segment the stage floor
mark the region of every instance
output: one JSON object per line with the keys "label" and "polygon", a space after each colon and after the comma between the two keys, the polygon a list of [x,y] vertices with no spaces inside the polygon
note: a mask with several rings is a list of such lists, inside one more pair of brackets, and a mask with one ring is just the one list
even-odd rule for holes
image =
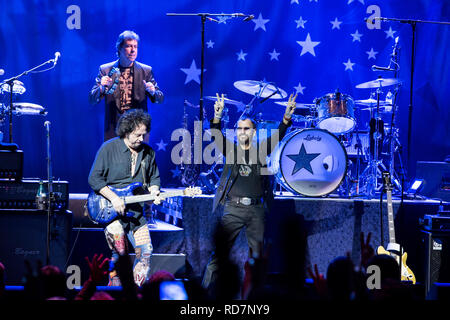
{"label": "stage floor", "polygon": [[[381,244],[387,245],[389,241],[388,234],[387,207],[385,198],[380,207],[380,199],[326,197],[320,198],[307,198],[285,193],[275,195],[272,211],[266,216],[266,240],[271,243],[269,272],[283,272],[286,260],[282,253],[286,248],[284,223],[293,216],[298,217],[307,234],[306,261],[308,265],[317,264],[320,272],[325,274],[329,263],[335,258],[349,253],[355,264],[359,264],[360,256],[360,233],[372,233],[371,245],[376,249]],[[215,228],[221,216],[222,211],[211,212],[213,195],[200,195],[194,198],[184,197],[176,197],[168,199],[158,206],[154,206],[157,220],[178,227],[178,229],[167,228],[165,232],[158,232],[158,224],[151,229],[152,239],[155,253],[184,253],[194,275],[200,277],[213,249],[213,236]],[[436,200],[404,200],[394,197],[393,203],[395,222],[396,239],[408,254],[408,265],[413,271],[420,282],[423,278],[424,270],[423,262],[425,249],[422,241],[420,220],[426,214],[435,214],[438,210],[440,202]],[[236,241],[231,258],[242,266],[248,256],[248,248],[242,232]],[[88,194],[78,194],[71,197],[71,209],[74,213],[74,228],[80,224],[89,228],[89,221],[77,211],[76,206],[84,202]],[[293,234],[291,240],[287,239],[289,246],[287,255],[301,255],[298,234]],[[104,241],[102,231],[97,242]]]}

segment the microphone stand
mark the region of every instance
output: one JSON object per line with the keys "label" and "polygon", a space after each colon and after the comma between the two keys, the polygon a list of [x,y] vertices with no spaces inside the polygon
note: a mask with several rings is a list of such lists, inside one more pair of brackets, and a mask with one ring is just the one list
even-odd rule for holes
{"label": "microphone stand", "polygon": [[416,43],[415,39],[416,27],[418,23],[420,23],[450,25],[450,22],[434,21],[430,21],[407,19],[403,19],[380,17],[375,17],[374,20],[391,21],[410,24],[412,29],[411,57],[410,87],[410,100],[409,104],[408,125],[407,155],[408,170],[412,167],[410,161],[411,147],[412,123],[413,101],[413,80],[415,64],[415,49]]}
{"label": "microphone stand", "polygon": [[54,64],[52,68],[57,64],[56,63],[55,59],[51,59],[47,61],[37,66],[36,66],[29,70],[27,70],[16,76],[4,80],[0,83],[0,87],[4,85],[4,84],[8,84],[10,92],[10,104],[8,112],[9,118],[9,143],[13,143],[12,132],[12,121],[13,99],[13,91],[14,81],[18,80],[21,77],[28,74],[41,67],[49,63],[53,63]]}
{"label": "microphone stand", "polygon": [[44,125],[46,129],[47,155],[47,159],[48,191],[47,214],[47,242],[46,247],[47,251],[46,258],[47,265],[51,264],[50,263],[50,245],[51,229],[50,220],[52,216],[53,218],[52,211],[52,201],[54,196],[53,189],[53,184],[52,167],[51,163],[50,144],[50,121],[45,121]]}
{"label": "microphone stand", "polygon": [[220,13],[177,13],[166,13],[167,16],[200,16],[201,18],[201,63],[200,86],[200,90],[199,113],[199,118],[201,122],[201,130],[203,130],[203,101],[204,67],[204,63],[205,41],[204,37],[205,33],[205,25],[206,19],[217,22],[219,21],[211,17],[225,16],[233,18],[238,17],[244,17],[245,20],[253,17],[242,13],[234,13],[230,14]]}

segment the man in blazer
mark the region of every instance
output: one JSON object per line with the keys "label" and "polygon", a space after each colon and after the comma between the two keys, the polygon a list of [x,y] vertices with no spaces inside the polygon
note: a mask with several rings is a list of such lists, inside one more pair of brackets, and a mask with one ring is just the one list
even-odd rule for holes
{"label": "man in blazer", "polygon": [[[211,129],[217,129],[215,143],[226,159],[213,202],[213,213],[220,205],[224,208],[220,223],[223,239],[221,245],[230,250],[239,234],[244,228],[249,248],[254,254],[258,253],[264,237],[265,211],[269,211],[270,203],[273,197],[271,183],[265,160],[265,156],[270,154],[278,143],[284,136],[292,123],[291,119],[296,107],[295,99],[297,95],[290,96],[283,118],[278,128],[278,140],[272,136],[267,139],[262,139],[253,144],[256,133],[256,126],[254,120],[248,117],[242,117],[237,123],[236,133],[237,143],[227,140],[221,131],[221,120],[224,107],[224,97],[217,97],[214,107],[214,116],[210,124]],[[203,275],[202,286],[207,289],[216,281],[219,260],[215,251],[211,257]]]}
{"label": "man in blazer", "polygon": [[147,96],[152,103],[161,103],[164,98],[162,91],[158,88],[157,83],[154,78],[152,67],[136,61],[138,50],[139,35],[132,31],[126,30],[119,35],[116,45],[118,60],[100,66],[98,75],[95,84],[91,90],[89,96],[90,103],[95,104],[99,103],[102,98],[105,98],[104,142],[109,139],[115,137],[115,130],[118,118],[126,111],[130,109],[141,109],[147,112]]}

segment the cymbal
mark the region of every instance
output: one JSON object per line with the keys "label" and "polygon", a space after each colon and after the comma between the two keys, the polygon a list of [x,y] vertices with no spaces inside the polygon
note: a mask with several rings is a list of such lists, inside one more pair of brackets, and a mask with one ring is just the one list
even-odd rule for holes
{"label": "cymbal", "polygon": [[397,79],[393,78],[390,78],[384,79],[380,77],[378,79],[366,82],[356,85],[356,88],[364,89],[367,88],[374,88],[385,87],[401,83],[401,81]]}
{"label": "cymbal", "polygon": [[253,95],[257,94],[262,98],[266,98],[270,96],[270,99],[282,99],[287,97],[287,93],[283,90],[279,88],[272,84],[263,81],[247,80],[243,80],[234,82],[234,86],[239,90],[246,93]]}
{"label": "cymbal", "polygon": [[[312,108],[316,106],[315,104],[311,104],[297,103],[296,101],[296,108],[301,109],[308,109]],[[289,101],[275,101],[276,104],[284,106],[287,106],[288,102]]]}
{"label": "cymbal", "polygon": [[[372,98],[368,98],[370,99],[359,100],[355,100],[355,104],[359,105],[368,106],[376,106],[377,104],[377,100]],[[391,104],[383,100],[380,100],[379,103],[380,106],[390,105]],[[362,109],[360,110],[364,110],[366,109]]]}
{"label": "cymbal", "polygon": [[21,102],[19,103],[13,103],[13,114],[18,115],[47,115],[45,108],[39,105],[33,103]]}
{"label": "cymbal", "polygon": [[[13,94],[23,94],[26,90],[23,83],[22,82],[18,80],[14,80],[13,83]],[[0,87],[0,91],[3,92],[10,92],[10,88],[9,84],[5,83]]]}
{"label": "cymbal", "polygon": [[[391,113],[392,111],[392,105],[388,104],[384,105],[380,105],[379,110],[380,113]],[[376,111],[376,105],[374,106],[362,108],[359,110],[369,110]]]}
{"label": "cymbal", "polygon": [[[227,104],[238,105],[242,105],[243,103],[239,101],[237,101],[224,97],[224,103]],[[204,98],[208,100],[217,101],[217,97],[215,96],[204,96]]]}

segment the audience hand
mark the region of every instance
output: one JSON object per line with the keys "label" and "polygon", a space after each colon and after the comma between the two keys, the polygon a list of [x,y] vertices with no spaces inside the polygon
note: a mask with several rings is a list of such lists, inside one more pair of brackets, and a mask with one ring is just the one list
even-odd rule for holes
{"label": "audience hand", "polygon": [[311,278],[312,278],[314,286],[318,294],[323,297],[327,296],[328,292],[327,288],[327,284],[326,280],[324,276],[318,272],[318,268],[316,263],[314,266],[314,274],[312,271],[310,267],[308,267],[308,273]]}
{"label": "audience hand", "polygon": [[99,283],[105,278],[108,273],[108,271],[106,267],[110,260],[111,259],[105,258],[102,262],[103,254],[100,254],[98,257],[95,253],[91,261],[89,261],[88,257],[84,257],[87,262],[90,269],[90,278],[93,282],[98,283]]}
{"label": "audience hand", "polygon": [[374,248],[370,245],[371,233],[371,232],[368,233],[366,241],[365,241],[363,232],[360,233],[361,254],[361,266],[365,268],[367,267],[368,262],[374,255]]}

